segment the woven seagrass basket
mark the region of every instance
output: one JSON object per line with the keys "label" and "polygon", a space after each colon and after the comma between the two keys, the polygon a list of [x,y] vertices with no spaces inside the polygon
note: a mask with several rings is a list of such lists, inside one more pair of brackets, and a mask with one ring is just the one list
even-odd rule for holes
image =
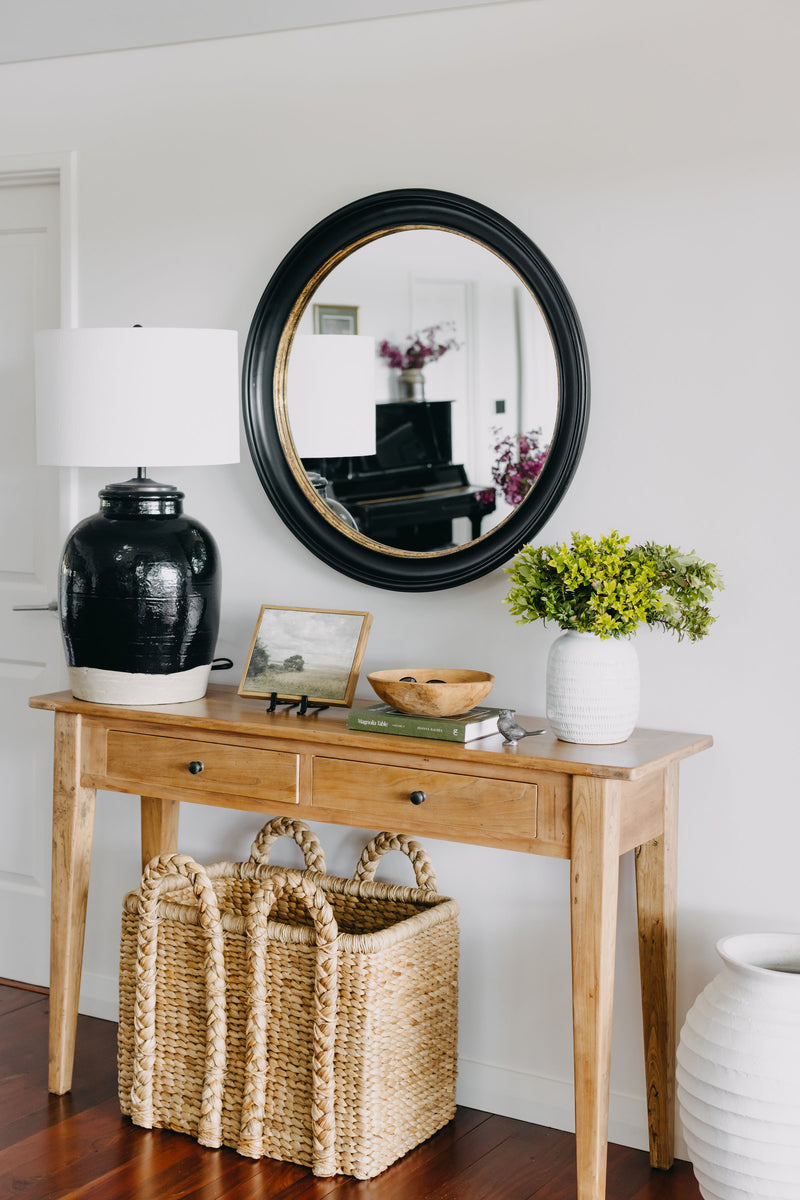
{"label": "woven seagrass basket", "polygon": [[[439,895],[429,858],[421,846],[407,838],[383,833],[367,845],[352,880],[326,875],[320,843],[305,823],[276,817],[255,838],[250,861],[201,867],[184,855],[155,858],[145,870],[140,888],[124,897],[122,921],[118,1057],[120,1105],[136,1125],[184,1131],[206,1146],[227,1145],[250,1157],[266,1156],[311,1167],[315,1175],[345,1174],[370,1179],[447,1123],[455,1114],[458,937],[456,901]],[[402,849],[414,863],[417,888],[372,882],[377,860],[389,849]],[[294,837],[305,853],[306,871],[290,870],[267,865],[270,844],[283,833]]]}

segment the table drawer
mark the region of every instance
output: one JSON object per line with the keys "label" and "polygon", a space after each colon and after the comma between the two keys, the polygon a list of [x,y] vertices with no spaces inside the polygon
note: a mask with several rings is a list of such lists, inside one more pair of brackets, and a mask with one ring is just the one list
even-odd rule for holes
{"label": "table drawer", "polygon": [[137,784],[147,794],[158,794],[163,788],[178,789],[199,794],[216,793],[286,803],[298,803],[298,756],[292,753],[203,741],[130,733],[112,730],[108,733],[106,751],[106,775],[110,781],[124,781]]}
{"label": "table drawer", "polygon": [[352,824],[358,821],[360,812],[368,815],[371,826],[381,825],[388,830],[409,830],[437,833],[441,836],[469,833],[472,841],[485,832],[491,845],[505,837],[531,839],[536,838],[538,789],[536,784],[379,764],[314,757],[313,806],[333,810],[347,809]]}

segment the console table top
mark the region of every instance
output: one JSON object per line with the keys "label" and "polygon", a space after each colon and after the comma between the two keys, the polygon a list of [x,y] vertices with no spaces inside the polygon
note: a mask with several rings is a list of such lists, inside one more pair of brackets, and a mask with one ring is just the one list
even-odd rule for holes
{"label": "console table top", "polygon": [[[546,728],[544,733],[509,746],[498,733],[463,744],[435,739],[424,739],[347,729],[347,708],[337,706],[300,716],[292,709],[267,713],[265,700],[240,697],[234,685],[211,683],[203,699],[172,705],[132,706],[99,705],[75,699],[69,691],[36,696],[29,701],[32,708],[79,714],[115,724],[129,721],[140,725],[143,720],[168,732],[170,727],[270,738],[301,744],[359,747],[381,753],[391,751],[459,761],[522,770],[557,770],[568,774],[634,781],[712,746],[712,736],[637,728],[626,742],[612,745],[580,745],[560,741],[551,731],[547,720],[533,716],[516,716],[524,728]],[[355,707],[365,707],[373,701],[357,701]]]}

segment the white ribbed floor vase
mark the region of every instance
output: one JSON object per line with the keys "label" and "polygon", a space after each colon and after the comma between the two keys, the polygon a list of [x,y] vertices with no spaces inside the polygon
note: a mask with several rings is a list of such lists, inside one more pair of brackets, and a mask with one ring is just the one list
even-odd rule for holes
{"label": "white ribbed floor vase", "polygon": [[716,946],[725,967],[694,1002],[680,1035],[677,1073],[679,1110],[694,1171],[704,1200],[800,1200],[800,933],[746,934],[722,939]]}

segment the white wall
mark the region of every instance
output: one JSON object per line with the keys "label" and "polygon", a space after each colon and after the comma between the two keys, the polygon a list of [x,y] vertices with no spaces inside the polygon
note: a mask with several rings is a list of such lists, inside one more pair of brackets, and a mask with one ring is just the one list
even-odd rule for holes
{"label": "white wall", "polygon": [[[0,155],[77,150],[81,324],[232,325],[243,335],[272,269],[307,228],[341,204],[383,188],[419,185],[462,193],[495,208],[524,229],[557,265],[582,316],[592,368],[593,410],[586,450],[574,484],[543,537],[618,527],[637,540],[673,541],[719,563],[728,581],[711,638],[696,647],[647,633],[638,638],[643,676],[642,723],[715,734],[716,748],[682,766],[679,995],[682,1012],[716,968],[714,941],[727,932],[799,926],[797,858],[800,820],[793,769],[798,726],[796,492],[798,444],[798,100],[795,80],[800,10],[782,0],[604,0],[523,0],[519,3],[183,46],[1,67]],[[462,901],[461,1100],[566,1128],[571,1122],[567,864],[504,852],[431,843],[442,888]],[[173,472],[188,493],[187,509],[214,529],[225,560],[222,652],[242,662],[261,602],[373,611],[365,670],[417,660],[490,668],[498,677],[494,696],[528,713],[542,712],[545,659],[554,631],[516,626],[503,609],[503,572],[449,592],[400,596],[354,583],[310,557],[271,510],[246,455],[239,467]],[[138,817],[129,797],[106,796],[99,806],[88,928],[84,1005],[89,1011],[112,1012],[119,892],[137,877]],[[612,1090],[612,1138],[643,1146],[645,1130],[631,862],[623,862]],[[257,822],[250,817],[186,807],[181,846],[202,859],[244,854]],[[333,869],[349,870],[363,841],[358,832],[322,828]],[[81,506],[89,512],[103,475],[84,473]]]}

